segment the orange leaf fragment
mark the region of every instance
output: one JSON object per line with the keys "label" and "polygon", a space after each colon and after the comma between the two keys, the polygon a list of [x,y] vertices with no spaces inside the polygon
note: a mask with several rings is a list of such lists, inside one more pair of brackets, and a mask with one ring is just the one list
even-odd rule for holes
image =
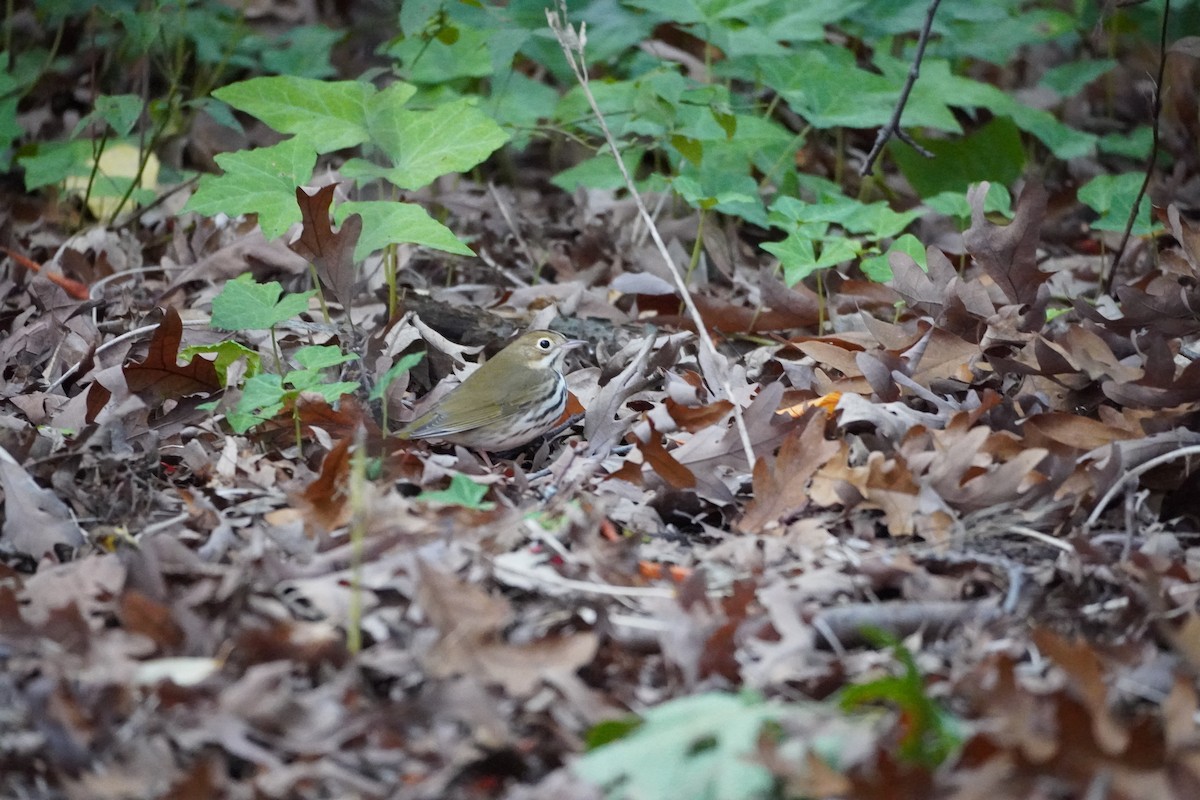
{"label": "orange leaf fragment", "polygon": [[831,392],[820,397],[804,401],[795,405],[777,410],[776,414],[786,414],[794,418],[798,418],[812,408],[823,408],[829,415],[833,414],[843,394],[839,392]]}
{"label": "orange leaf fragment", "polygon": [[[59,286],[71,297],[78,300],[90,300],[90,292],[88,287],[81,283],[56,272],[47,271],[43,273],[47,279]],[[42,266],[25,256],[5,247],[0,247],[0,251],[4,252],[18,264],[35,273],[42,273]]]}

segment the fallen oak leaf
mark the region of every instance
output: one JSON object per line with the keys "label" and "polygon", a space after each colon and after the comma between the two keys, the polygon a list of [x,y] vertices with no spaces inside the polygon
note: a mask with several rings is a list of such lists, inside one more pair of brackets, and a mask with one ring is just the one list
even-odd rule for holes
{"label": "fallen oak leaf", "polygon": [[356,273],[353,254],[362,230],[363,220],[359,214],[352,214],[346,218],[336,233],[332,229],[329,211],[337,184],[330,184],[309,195],[301,186],[295,189],[297,203],[301,210],[303,227],[299,238],[289,246],[291,250],[312,263],[321,282],[327,286],[339,304],[348,309],[352,303]]}
{"label": "fallen oak leaf", "polygon": [[715,424],[727,417],[732,412],[732,403],[728,400],[722,399],[706,405],[694,406],[683,405],[668,397],[664,404],[667,412],[675,422],[679,429],[692,433]]}
{"label": "fallen oak leaf", "polygon": [[481,588],[435,569],[422,561],[419,569],[420,581],[416,597],[422,609],[442,636],[424,657],[426,671],[430,676],[443,678],[465,674],[502,686],[512,696],[525,696],[536,690],[544,680],[553,682],[573,675],[582,666],[591,663],[599,646],[599,638],[592,632],[552,635],[519,644],[510,644],[503,639],[503,632],[514,616],[510,603],[504,597],[490,594]]}
{"label": "fallen oak leaf", "polygon": [[147,355],[143,361],[126,364],[122,370],[127,385],[131,393],[152,392],[161,400],[178,398],[199,393],[213,394],[223,389],[214,363],[196,354],[185,366],[178,363],[179,348],[182,340],[182,322],[177,310],[170,307],[152,337]]}
{"label": "fallen oak leaf", "polygon": [[840,451],[840,443],[825,439],[824,431],[828,413],[817,407],[800,419],[799,427],[790,432],[784,440],[773,462],[763,457],[756,463],[753,475],[753,498],[736,527],[744,533],[754,533],[779,527],[809,504],[808,485],[814,474]]}
{"label": "fallen oak leaf", "polygon": [[38,485],[19,463],[4,448],[0,446],[0,484],[4,491],[4,519],[0,535],[14,549],[39,559],[58,545],[65,545],[73,548],[82,545],[85,539],[83,532],[75,521],[68,506],[53,492]]}
{"label": "fallen oak leaf", "polygon": [[340,440],[334,448],[323,459],[318,477],[310,483],[293,500],[307,508],[308,513],[304,515],[306,523],[310,522],[326,531],[331,531],[348,523],[351,515],[347,482],[349,476],[352,438],[347,437]]}
{"label": "fallen oak leaf", "polygon": [[1034,305],[1038,299],[1038,287],[1051,276],[1038,268],[1036,253],[1041,225],[1044,220],[1048,195],[1042,184],[1030,182],[1019,197],[1012,222],[1006,226],[998,226],[987,220],[983,203],[991,185],[985,181],[969,189],[966,197],[971,208],[972,224],[962,235],[968,252],[992,279],[1008,301],[1015,304]]}

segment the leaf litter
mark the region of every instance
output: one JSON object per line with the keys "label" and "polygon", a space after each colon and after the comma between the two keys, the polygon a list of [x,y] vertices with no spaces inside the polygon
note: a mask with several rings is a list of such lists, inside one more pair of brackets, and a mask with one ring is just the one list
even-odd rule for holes
{"label": "leaf litter", "polygon": [[[208,343],[216,285],[246,270],[295,296],[309,287],[295,254],[245,224],[144,222],[165,250],[140,260],[118,284],[92,274],[86,295],[41,274],[5,283],[0,470],[5,516],[0,538],[0,788],[13,797],[595,797],[608,780],[655,796],[747,796],[755,786],[807,797],[1193,797],[1200,789],[1195,672],[1200,666],[1194,464],[1200,392],[1195,366],[1200,228],[1170,202],[1159,263],[1103,305],[1073,298],[1049,312],[1064,278],[1043,228],[1049,193],[1030,181],[1006,227],[984,215],[986,186],[972,193],[963,269],[930,246],[926,270],[895,252],[888,286],[830,275],[828,332],[816,332],[821,300],[807,286],[783,287],[757,258],[734,246],[725,277],[692,286],[701,317],[722,348],[718,359],[700,355],[674,287],[644,271],[624,198],[507,196],[527,239],[520,247],[490,212],[499,195],[465,180],[443,199],[484,257],[479,261],[406,254],[400,275],[428,293],[388,320],[378,262],[349,271],[358,222],[328,223],[332,183],[298,195],[306,225],[295,244],[355,325],[326,326],[314,299],[274,331],[280,351],[334,342],[364,356],[337,377],[363,380],[364,392],[335,402],[304,392],[246,435],[231,435],[220,419],[236,400],[206,358],[178,359],[181,346]],[[595,346],[569,378],[584,420],[508,459],[394,439],[367,395],[396,358],[422,348],[428,358],[383,398],[392,428],[477,345],[495,351],[503,336],[470,341],[463,331],[553,325]],[[643,720],[632,735],[585,755],[589,735],[633,712]],[[833,702],[846,687],[885,686],[878,702],[850,713]],[[937,734],[957,737],[954,758],[940,766],[919,758]],[[756,463],[751,468],[730,419],[740,402]],[[117,260],[118,236],[110,231],[82,261]],[[484,502],[443,502],[464,479],[483,492]],[[533,246],[552,253],[536,281],[522,266]],[[271,336],[240,332],[239,340],[272,359]],[[703,380],[715,368],[733,389],[726,398]],[[357,449],[372,462],[368,479],[355,478]],[[957,733],[937,725],[930,708],[957,719]],[[363,647],[355,653],[345,632],[356,620]]]}

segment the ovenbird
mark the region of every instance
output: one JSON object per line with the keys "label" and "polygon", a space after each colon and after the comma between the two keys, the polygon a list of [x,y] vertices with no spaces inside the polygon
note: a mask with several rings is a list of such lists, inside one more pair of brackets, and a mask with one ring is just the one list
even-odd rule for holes
{"label": "ovenbird", "polygon": [[486,362],[422,415],[407,424],[399,433],[402,438],[435,439],[490,451],[502,451],[518,447],[553,429],[565,411],[568,397],[567,385],[561,370],[567,350],[586,344],[549,330],[535,330],[522,335]]}

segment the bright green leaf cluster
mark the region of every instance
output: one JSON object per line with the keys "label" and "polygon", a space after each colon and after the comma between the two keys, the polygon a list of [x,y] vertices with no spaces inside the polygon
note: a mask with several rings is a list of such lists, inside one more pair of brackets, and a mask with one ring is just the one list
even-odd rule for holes
{"label": "bright green leaf cluster", "polygon": [[899,675],[887,676],[865,683],[846,687],[840,694],[840,705],[847,710],[856,710],[868,705],[883,703],[893,707],[901,713],[903,721],[899,755],[903,759],[932,769],[942,763],[961,747],[966,737],[963,724],[928,695],[924,679],[908,649],[881,634],[870,634],[880,644],[891,644],[893,653],[902,671]]}
{"label": "bright green leaf cluster", "polygon": [[[777,198],[769,209],[769,223],[787,233],[782,241],[765,243],[761,247],[780,259],[786,281],[790,286],[818,271],[867,255],[879,254],[878,242],[898,236],[920,213],[917,209],[898,214],[882,201],[866,204],[845,196],[834,183],[806,176],[801,183],[814,198],[811,202],[788,196]],[[885,260],[871,262],[874,275],[891,277]]]}
{"label": "bright green leaf cluster", "polygon": [[231,331],[244,330],[270,330],[280,323],[296,316],[308,308],[308,301],[316,292],[310,291],[282,296],[282,286],[277,280],[259,285],[250,274],[246,273],[226,283],[219,295],[213,299],[211,324],[214,328]]}
{"label": "bright green leaf cluster", "polygon": [[[364,81],[326,81],[290,76],[252,78],[220,89],[213,94],[234,108],[253,115],[290,138],[271,147],[216,156],[225,175],[204,177],[186,208],[205,215],[257,213],[264,235],[274,239],[302,218],[295,200],[295,188],[309,182],[319,154],[366,146],[383,154],[385,165],[363,158],[351,158],[341,166],[343,174],[364,183],[381,178],[403,189],[418,189],[444,174],[471,169],[509,139],[507,134],[469,99],[463,98],[420,109],[409,105],[417,91],[414,85],[399,81],[381,90]],[[356,259],[392,243],[416,243],[465,255],[472,252],[447,229],[418,206],[382,201],[354,202],[352,211],[338,209],[339,220],[355,212],[364,217],[364,234],[356,247]]]}
{"label": "bright green leaf cluster", "polygon": [[228,413],[226,419],[235,432],[241,434],[256,425],[274,418],[303,392],[317,393],[332,405],[345,394],[353,394],[360,386],[353,382],[325,382],[321,370],[355,359],[357,356],[343,353],[336,346],[310,346],[298,349],[293,356],[302,369],[292,370],[281,376],[270,373],[258,374],[246,381],[236,408]]}
{"label": "bright green leaf cluster", "polygon": [[[1092,224],[1093,229],[1109,231],[1124,231],[1136,197],[1145,179],[1144,173],[1125,173],[1118,175],[1099,175],[1080,188],[1077,194],[1078,199],[1101,215]],[[1155,225],[1149,213],[1150,201],[1148,196],[1142,196],[1131,233],[1138,236],[1148,235],[1162,226]]]}

